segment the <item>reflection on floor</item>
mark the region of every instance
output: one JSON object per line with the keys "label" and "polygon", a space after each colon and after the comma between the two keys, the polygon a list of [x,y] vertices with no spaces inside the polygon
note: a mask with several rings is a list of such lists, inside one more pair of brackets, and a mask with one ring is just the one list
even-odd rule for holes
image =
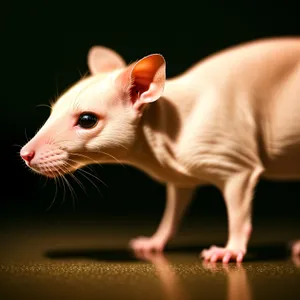
{"label": "reflection on floor", "polygon": [[[163,255],[146,254],[135,255],[125,248],[128,240],[141,232],[148,233],[153,230],[153,226],[118,226],[112,227],[92,221],[72,223],[59,221],[47,223],[2,224],[0,232],[1,243],[0,256],[0,299],[60,299],[64,297],[72,299],[163,299],[167,300],[216,299],[238,300],[273,299],[300,299],[300,258],[291,258],[285,243],[280,240],[278,230],[275,235],[268,234],[268,227],[261,231],[262,235],[254,240],[246,261],[240,265],[233,263],[226,266],[220,263],[214,264],[204,263],[197,257],[202,248],[209,246],[211,240],[221,243],[225,233],[215,227],[208,236],[196,237],[183,231]],[[283,239],[289,236],[290,231],[282,227]]]}

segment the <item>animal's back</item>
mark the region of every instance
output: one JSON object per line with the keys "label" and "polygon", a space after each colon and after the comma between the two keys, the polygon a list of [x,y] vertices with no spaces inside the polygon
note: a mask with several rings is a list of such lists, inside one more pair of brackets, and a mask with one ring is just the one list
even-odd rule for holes
{"label": "animal's back", "polygon": [[[276,171],[280,171],[283,177],[300,175],[300,165],[296,167],[289,162],[291,157],[300,159],[300,147],[296,146],[295,151],[287,151],[291,146],[291,142],[298,144],[297,139],[300,134],[300,83],[300,38],[284,38],[282,39],[269,39],[243,45],[222,52],[207,58],[196,65],[183,75],[178,81],[182,80],[182,85],[190,86],[194,97],[193,107],[187,120],[185,128],[182,133],[182,140],[179,149],[185,156],[190,158],[188,163],[198,170],[204,167],[211,169],[223,168],[225,173],[245,167],[251,167],[261,163],[266,170],[266,176],[275,176]],[[276,151],[281,153],[281,157],[276,155]],[[288,163],[288,165],[282,168],[283,163]]]}
{"label": "animal's back", "polygon": [[[300,37],[288,38],[270,38],[246,43],[218,52],[203,59],[180,75],[168,80],[165,89],[165,95],[180,109],[184,109],[189,113],[193,111],[195,106],[201,101],[207,93],[218,93],[223,96],[220,101],[226,101],[233,102],[234,97],[232,95],[248,94],[250,99],[255,102],[250,105],[261,107],[262,101],[271,102],[277,94],[277,90],[283,89],[287,76],[298,68],[300,63]],[[242,101],[240,96],[238,102]]]}
{"label": "animal's back", "polygon": [[[294,64],[298,56],[298,62],[300,58],[300,37],[286,37],[284,38],[270,38],[253,41],[230,47],[224,50],[217,52],[202,59],[183,73],[181,77],[197,78],[200,76],[205,75],[205,77],[223,78],[224,75],[231,76],[235,74],[243,74],[245,75],[253,70],[252,78],[255,77],[256,66],[263,67],[265,72],[263,77],[268,74],[276,73],[278,69],[290,64]],[[258,73],[257,76],[262,77]]]}

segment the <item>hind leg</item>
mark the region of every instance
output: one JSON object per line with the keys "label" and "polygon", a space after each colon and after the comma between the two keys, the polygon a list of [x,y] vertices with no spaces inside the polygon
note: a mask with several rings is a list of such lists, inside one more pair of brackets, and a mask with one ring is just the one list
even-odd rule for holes
{"label": "hind leg", "polygon": [[229,234],[227,243],[225,247],[219,247],[213,246],[209,249],[202,250],[201,256],[206,260],[211,262],[222,261],[227,264],[230,260],[236,260],[238,263],[242,261],[247,251],[247,245],[251,234],[252,228],[251,216],[253,192],[259,178],[262,172],[262,168],[258,168],[252,171],[248,170],[235,174],[228,179],[225,183],[222,190],[227,209]]}

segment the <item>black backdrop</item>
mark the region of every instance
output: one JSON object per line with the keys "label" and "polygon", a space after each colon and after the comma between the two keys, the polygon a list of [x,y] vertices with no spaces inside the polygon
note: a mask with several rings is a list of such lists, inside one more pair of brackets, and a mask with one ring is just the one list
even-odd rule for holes
{"label": "black backdrop", "polygon": [[[161,11],[161,7],[154,7],[155,14],[147,14],[147,9],[151,10],[150,3],[144,3],[146,11],[141,3],[137,6],[127,3],[127,10],[123,11],[116,3],[112,3],[115,8],[104,8],[97,10],[95,6],[89,6],[85,3],[79,3],[78,7],[50,6],[45,0],[45,5],[7,3],[8,7],[2,10],[1,43],[1,103],[1,186],[0,211],[2,218],[11,217],[38,217],[62,215],[67,216],[98,216],[105,215],[125,218],[131,215],[160,214],[164,206],[164,187],[153,181],[140,171],[129,167],[115,166],[95,166],[94,169],[99,177],[108,187],[93,181],[100,188],[100,194],[92,184],[78,175],[87,190],[87,194],[70,178],[78,199],[73,207],[71,193],[68,189],[63,203],[64,189],[59,185],[56,201],[50,210],[46,211],[55,195],[55,183],[35,175],[25,168],[18,154],[20,148],[15,145],[23,145],[26,141],[26,135],[31,138],[48,116],[50,110],[45,107],[36,107],[40,104],[47,104],[87,72],[86,57],[87,51],[92,45],[101,44],[112,48],[117,51],[129,62],[153,52],[163,53],[167,62],[167,76],[170,77],[178,74],[200,59],[214,52],[238,43],[262,37],[300,34],[300,24],[296,8],[283,0],[279,6],[274,2],[259,4],[239,1],[239,5],[225,5],[220,1],[202,3],[200,8],[183,3],[178,7],[173,3],[167,12]],[[297,215],[299,207],[300,183],[275,183],[261,182],[258,186],[254,206],[256,216],[261,217],[274,214]],[[225,214],[225,207],[219,192],[213,188],[201,188],[190,212],[200,217],[205,215],[220,216]],[[76,31],[77,26],[81,27],[81,31]],[[148,30],[150,24],[152,31]]]}

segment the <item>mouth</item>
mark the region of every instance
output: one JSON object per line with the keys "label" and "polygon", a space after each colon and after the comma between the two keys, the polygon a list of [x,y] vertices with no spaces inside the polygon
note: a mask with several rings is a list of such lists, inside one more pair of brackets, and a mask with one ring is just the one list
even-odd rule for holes
{"label": "mouth", "polygon": [[30,169],[39,174],[48,178],[53,178],[62,177],[73,172],[78,168],[78,164],[74,161],[69,161],[67,158],[66,160],[48,161],[46,160],[41,162],[41,161],[33,163],[27,165]]}
{"label": "mouth", "polygon": [[29,166],[30,169],[39,174],[48,178],[54,178],[61,177],[65,175],[73,172],[75,170],[71,169],[68,169],[68,170],[64,168],[63,170],[60,168],[54,168],[56,167],[48,168],[39,168],[31,166]]}
{"label": "mouth", "polygon": [[85,155],[74,155],[60,148],[59,149],[50,147],[47,144],[47,148],[35,155],[33,159],[29,161],[25,161],[28,168],[37,173],[48,178],[55,178],[62,177],[65,175],[72,173],[84,165],[85,165],[85,161],[86,157]]}

